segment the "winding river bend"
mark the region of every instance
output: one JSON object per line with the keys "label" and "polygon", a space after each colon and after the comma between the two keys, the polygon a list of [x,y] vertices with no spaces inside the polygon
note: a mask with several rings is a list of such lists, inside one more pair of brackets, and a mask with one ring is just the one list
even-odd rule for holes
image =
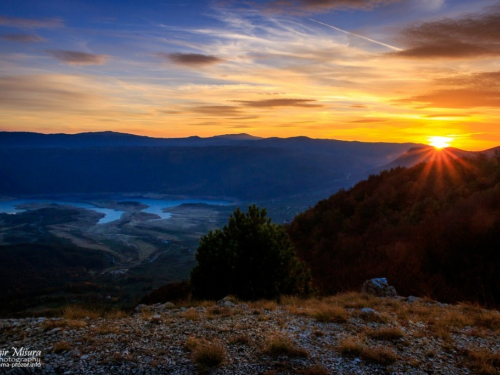
{"label": "winding river bend", "polygon": [[[82,201],[76,201],[41,199],[16,199],[7,201],[0,201],[0,213],[14,214],[21,213],[33,208],[22,208],[26,205],[39,204],[55,204],[90,210],[106,215],[98,221],[98,224],[106,224],[120,219],[125,212],[117,209],[103,207],[90,203]],[[126,198],[118,200],[112,198],[116,203],[125,202],[136,202],[149,207],[140,210],[143,212],[154,214],[161,218],[155,220],[167,219],[171,217],[171,214],[163,211],[166,208],[179,206],[183,204],[204,204],[221,206],[225,206],[232,203],[228,201],[218,200],[194,199],[190,199],[170,200],[136,197],[132,198]]]}

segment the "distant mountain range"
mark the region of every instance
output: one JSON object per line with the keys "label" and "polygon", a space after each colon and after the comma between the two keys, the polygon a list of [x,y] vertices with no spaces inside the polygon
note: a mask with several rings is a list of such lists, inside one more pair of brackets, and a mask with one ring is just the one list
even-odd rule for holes
{"label": "distant mountain range", "polygon": [[111,132],[68,134],[45,134],[22,132],[0,132],[0,195],[23,195],[77,193],[159,192],[165,194],[196,196],[229,197],[241,199],[267,199],[326,191],[327,195],[352,184],[383,168],[399,165],[412,165],[418,160],[419,150],[426,149],[423,145],[411,143],[375,143],[353,142],[302,137],[284,138],[260,138],[245,134],[231,134],[205,138],[196,137],[178,138],[156,138]]}
{"label": "distant mountain range", "polygon": [[411,167],[421,162],[438,161],[444,158],[449,158],[454,159],[466,156],[471,157],[480,154],[484,154],[491,157],[496,152],[500,152],[500,147],[498,147],[479,152],[471,151],[466,151],[451,147],[439,150],[438,150],[431,146],[424,145],[410,148],[409,150],[390,163],[380,168],[380,170],[390,169],[398,166],[405,167]]}

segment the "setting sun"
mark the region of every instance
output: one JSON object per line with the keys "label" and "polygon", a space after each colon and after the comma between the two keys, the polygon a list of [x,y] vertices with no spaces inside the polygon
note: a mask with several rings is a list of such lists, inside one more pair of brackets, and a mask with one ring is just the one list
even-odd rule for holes
{"label": "setting sun", "polygon": [[450,137],[434,136],[433,137],[429,137],[429,144],[437,149],[442,149],[450,146],[450,145],[453,140],[454,139]]}

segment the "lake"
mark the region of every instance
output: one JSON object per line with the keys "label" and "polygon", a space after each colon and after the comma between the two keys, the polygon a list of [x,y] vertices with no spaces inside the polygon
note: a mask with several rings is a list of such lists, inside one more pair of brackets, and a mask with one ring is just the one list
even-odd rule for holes
{"label": "lake", "polygon": [[[17,199],[8,201],[0,201],[0,213],[14,214],[26,211],[27,210],[17,207],[26,204],[33,204],[38,203],[63,205],[95,211],[106,215],[98,221],[98,224],[105,224],[120,219],[124,211],[100,207],[89,203],[76,201],[51,200],[43,199]],[[161,218],[154,220],[167,219],[171,217],[170,213],[163,212],[164,208],[179,206],[183,204],[204,204],[222,206],[232,204],[228,201],[196,199],[169,200],[155,199],[138,197],[136,198],[129,198],[117,201],[137,202],[149,206],[141,211],[157,215]]]}

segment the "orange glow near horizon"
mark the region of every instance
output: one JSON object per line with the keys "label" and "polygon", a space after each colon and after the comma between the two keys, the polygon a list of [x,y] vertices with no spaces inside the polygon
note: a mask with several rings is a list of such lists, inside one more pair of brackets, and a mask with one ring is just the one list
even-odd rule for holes
{"label": "orange glow near horizon", "polygon": [[[2,16],[0,48],[0,130],[66,134],[109,131],[162,138],[201,137],[240,133],[261,137],[305,137],[346,141],[429,144],[439,150],[449,146],[468,151],[482,151],[500,146],[500,69],[498,64],[496,23],[489,23],[492,10],[471,2],[454,7],[453,2],[433,1],[414,2],[414,7],[427,7],[432,2],[433,17],[426,9],[416,13],[413,26],[403,27],[395,17],[387,20],[387,25],[365,23],[366,12],[374,12],[373,20],[394,6],[394,13],[402,10],[397,1],[365,0],[373,6],[361,6],[362,1],[330,1],[321,2],[293,1],[283,3],[307,6],[307,12],[292,12],[295,16],[265,12],[259,7],[247,12],[223,2],[205,2],[203,7],[177,7],[172,0],[169,6],[191,12],[190,17],[178,17],[158,12],[158,20],[151,23],[138,4],[132,16],[142,33],[133,36],[125,21],[116,22],[114,33],[103,33],[97,23],[72,18],[76,13],[45,15],[37,21],[19,7],[17,17]],[[339,5],[346,3],[351,16],[360,11],[361,18],[348,18],[347,30],[357,30],[363,25],[363,37],[328,27],[327,10],[332,12],[332,24],[336,24],[336,13],[347,10]],[[301,15],[315,9],[325,13],[321,24]],[[449,44],[438,35],[452,35],[458,39]],[[481,44],[481,54],[470,54],[471,46]],[[37,27],[36,35],[26,34],[25,27]],[[464,13],[475,15],[473,28]],[[400,38],[396,46],[386,44]],[[84,18],[89,21],[93,16],[89,13]],[[500,8],[493,10],[500,18]],[[434,36],[432,30],[442,30]]]}

